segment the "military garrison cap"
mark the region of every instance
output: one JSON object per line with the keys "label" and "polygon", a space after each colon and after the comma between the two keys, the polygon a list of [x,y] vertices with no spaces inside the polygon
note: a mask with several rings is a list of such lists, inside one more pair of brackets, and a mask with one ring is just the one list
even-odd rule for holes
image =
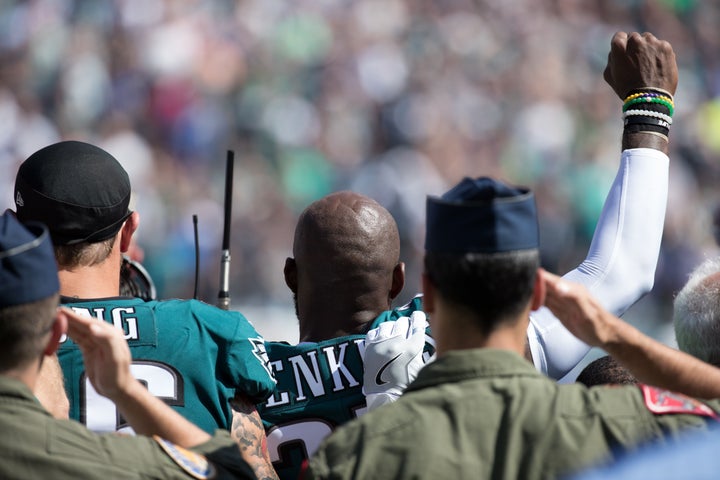
{"label": "military garrison cap", "polygon": [[533,193],[528,188],[511,186],[489,177],[473,179],[466,177],[457,185],[440,197],[428,197],[426,203],[426,231],[425,248],[427,252],[450,253],[492,253],[532,249],[539,248],[539,238],[536,207]]}
{"label": "military garrison cap", "polygon": [[11,212],[6,211],[0,218],[0,308],[23,304],[47,298],[59,291],[59,283],[55,258],[47,228],[40,224],[34,223],[22,225]]}

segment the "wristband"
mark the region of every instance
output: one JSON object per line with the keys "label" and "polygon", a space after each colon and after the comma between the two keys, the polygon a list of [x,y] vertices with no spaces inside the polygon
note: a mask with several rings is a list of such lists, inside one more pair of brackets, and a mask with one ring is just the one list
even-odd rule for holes
{"label": "wristband", "polygon": [[624,127],[624,134],[635,133],[656,133],[661,135],[665,137],[669,137],[669,128],[651,124],[631,124]]}
{"label": "wristband", "polygon": [[629,116],[624,119],[624,125],[644,124],[648,124],[661,126],[665,128],[669,128],[670,124],[662,119],[652,117],[648,116]]}
{"label": "wristband", "polygon": [[656,118],[662,120],[669,125],[673,124],[672,123],[672,116],[668,115],[661,112],[657,112],[648,110],[628,110],[623,114],[623,118],[627,120],[628,119],[635,116]]}

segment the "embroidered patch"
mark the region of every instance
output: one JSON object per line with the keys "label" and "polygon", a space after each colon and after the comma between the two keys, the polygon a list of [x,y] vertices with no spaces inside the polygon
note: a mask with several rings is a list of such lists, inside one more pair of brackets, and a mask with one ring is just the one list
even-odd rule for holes
{"label": "embroidered patch", "polygon": [[679,393],[654,387],[647,385],[639,384],[643,394],[646,407],[652,412],[656,414],[662,414],[677,413],[698,415],[711,417],[715,419],[720,419],[714,410],[703,403],[697,400]]}
{"label": "embroidered patch", "polygon": [[214,466],[207,461],[206,457],[181,447],[158,436],[153,436],[153,438],[170,457],[178,465],[186,472],[195,478],[202,480],[215,478],[216,473]]}

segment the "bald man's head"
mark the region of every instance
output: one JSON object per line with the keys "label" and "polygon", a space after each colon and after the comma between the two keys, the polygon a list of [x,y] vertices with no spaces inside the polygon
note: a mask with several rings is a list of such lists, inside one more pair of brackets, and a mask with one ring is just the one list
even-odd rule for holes
{"label": "bald man's head", "polygon": [[293,292],[299,323],[301,341],[318,341],[365,331],[366,326],[382,312],[390,308],[392,300],[401,292],[405,280],[404,265],[400,260],[400,242],[397,224],[388,211],[372,199],[356,193],[344,191],[329,195],[313,203],[301,214],[296,227],[293,250],[294,258],[287,258],[284,272],[286,283]]}
{"label": "bald man's head", "polygon": [[387,210],[375,201],[365,196],[352,192],[345,191],[331,194],[311,204],[300,216],[295,233],[293,252],[298,268],[334,278],[340,277],[353,276],[363,272],[372,273],[390,272],[399,261],[400,251],[400,241],[396,222]]}

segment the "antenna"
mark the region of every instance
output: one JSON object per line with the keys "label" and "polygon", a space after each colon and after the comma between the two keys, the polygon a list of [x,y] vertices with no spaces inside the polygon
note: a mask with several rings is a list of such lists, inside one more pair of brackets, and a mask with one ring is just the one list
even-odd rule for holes
{"label": "antenna", "polygon": [[194,240],[195,261],[194,284],[194,290],[193,299],[197,299],[198,295],[199,268],[199,250],[198,227],[198,218],[197,214],[193,214],[192,217],[193,222]]}
{"label": "antenna", "polygon": [[225,183],[224,214],[223,235],[220,276],[220,288],[218,296],[218,307],[228,311],[230,304],[229,284],[230,250],[230,240],[232,211],[232,196],[233,176],[234,154],[233,150],[228,150],[227,155]]}

